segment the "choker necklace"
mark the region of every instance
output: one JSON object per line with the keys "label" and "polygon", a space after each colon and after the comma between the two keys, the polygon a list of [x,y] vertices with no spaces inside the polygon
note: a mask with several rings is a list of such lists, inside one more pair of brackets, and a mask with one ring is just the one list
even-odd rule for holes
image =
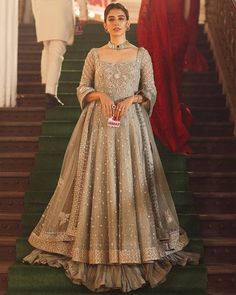
{"label": "choker necklace", "polygon": [[118,50],[125,49],[129,47],[129,43],[126,39],[126,41],[118,45],[111,43],[111,41],[107,42],[109,43],[107,44],[110,49],[114,49]]}

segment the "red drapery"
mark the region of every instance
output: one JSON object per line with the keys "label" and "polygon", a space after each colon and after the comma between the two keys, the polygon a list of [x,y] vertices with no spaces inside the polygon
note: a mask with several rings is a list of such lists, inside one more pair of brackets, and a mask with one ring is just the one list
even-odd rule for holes
{"label": "red drapery", "polygon": [[[188,52],[189,32],[194,33],[194,25],[197,29],[196,16],[193,22],[193,16],[198,15],[199,7],[197,12],[196,0],[192,1],[194,6],[191,6],[189,18],[185,21],[184,14],[184,0],[143,0],[141,6],[137,30],[139,46],[145,47],[149,52],[152,58],[153,63],[155,80],[157,88],[158,94],[157,102],[154,108],[151,120],[153,131],[156,137],[168,148],[173,152],[186,153],[190,153],[191,149],[188,147],[187,142],[190,136],[188,129],[191,122],[191,113],[185,104],[181,103],[182,99],[181,94],[181,87],[184,61],[186,52]],[[195,36],[191,44],[195,41],[197,30],[195,28]],[[191,51],[187,58],[193,56]]]}

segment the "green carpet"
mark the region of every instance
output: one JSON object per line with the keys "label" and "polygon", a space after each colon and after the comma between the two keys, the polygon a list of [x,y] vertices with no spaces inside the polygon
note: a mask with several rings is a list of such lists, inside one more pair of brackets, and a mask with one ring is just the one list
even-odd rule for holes
{"label": "green carpet", "polygon": [[[90,291],[83,287],[72,284],[68,278],[64,275],[64,270],[51,268],[47,266],[35,265],[26,265],[21,263],[21,259],[30,252],[32,248],[27,241],[27,237],[34,227],[40,217],[50,198],[57,182],[63,157],[67,144],[76,122],[80,115],[81,111],[75,94],[81,75],[84,59],[87,53],[90,48],[100,46],[105,43],[107,37],[103,31],[102,25],[87,25],[84,35],[77,37],[73,46],[69,48],[65,56],[59,89],[59,96],[65,104],[65,107],[47,110],[39,142],[39,150],[37,154],[34,169],[31,175],[29,189],[25,196],[25,211],[23,217],[23,233],[21,237],[17,239],[17,262],[10,268],[9,275],[9,286],[7,295],[54,295],[93,294]],[[173,154],[169,152],[157,142],[158,149],[161,156],[178,214],[181,226],[186,230],[189,236],[190,240],[187,250],[199,252],[203,255],[203,244],[199,236],[199,218],[194,212],[192,197],[188,189],[188,176],[186,172],[186,160],[184,156]],[[128,294],[192,295],[200,295],[207,294],[207,274],[205,266],[201,263],[199,266],[175,267],[168,275],[167,280],[164,284],[152,289],[147,287]],[[135,26],[132,26],[127,39],[136,44],[135,30]],[[120,291],[113,291],[105,294],[120,294]]]}

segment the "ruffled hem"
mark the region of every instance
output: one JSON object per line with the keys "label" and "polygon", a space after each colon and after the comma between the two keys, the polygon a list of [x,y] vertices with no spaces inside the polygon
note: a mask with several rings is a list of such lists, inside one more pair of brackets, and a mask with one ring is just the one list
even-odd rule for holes
{"label": "ruffled hem", "polygon": [[152,287],[154,287],[165,281],[166,276],[174,265],[179,265],[184,266],[188,263],[193,264],[198,264],[200,255],[196,253],[192,253],[183,251],[180,251],[165,257],[161,260],[148,262],[143,264],[110,264],[106,265],[102,264],[89,264],[77,262],[68,257],[61,255],[49,253],[36,249],[23,259],[23,262],[27,262],[31,264],[46,264],[52,267],[58,268],[63,267],[65,270],[66,275],[74,284],[83,285],[93,292],[105,292],[114,289],[119,289],[123,292],[129,292],[140,288],[148,284]]}

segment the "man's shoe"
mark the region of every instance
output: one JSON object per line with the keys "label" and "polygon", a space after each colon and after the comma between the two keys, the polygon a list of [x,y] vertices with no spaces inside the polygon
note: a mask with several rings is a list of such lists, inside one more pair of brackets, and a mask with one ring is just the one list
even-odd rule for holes
{"label": "man's shoe", "polygon": [[57,96],[47,93],[46,94],[46,106],[49,108],[57,106],[63,106],[64,104]]}

